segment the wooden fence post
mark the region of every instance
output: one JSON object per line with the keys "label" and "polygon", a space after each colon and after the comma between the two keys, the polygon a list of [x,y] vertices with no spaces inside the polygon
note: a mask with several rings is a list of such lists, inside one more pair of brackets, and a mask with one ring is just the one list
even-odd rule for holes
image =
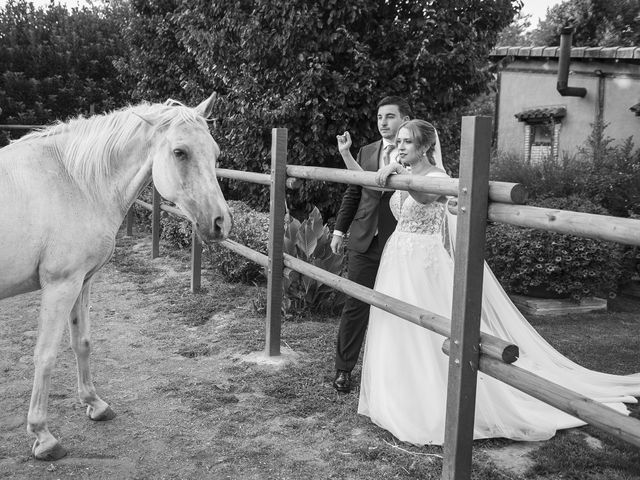
{"label": "wooden fence post", "polygon": [[490,117],[463,117],[461,135],[459,193],[458,201],[457,232],[455,244],[455,257],[450,354],[449,363],[443,471],[441,478],[445,480],[470,480],[478,363],[484,260],[485,230],[487,220],[489,167],[492,132]]}
{"label": "wooden fence post", "polygon": [[266,343],[265,354],[269,356],[280,356],[281,314],[283,287],[283,254],[286,181],[287,145],[287,128],[273,128],[272,132],[271,165],[270,202],[268,279],[267,290]]}
{"label": "wooden fence post", "polygon": [[201,289],[201,272],[202,244],[194,226],[192,230],[191,259],[191,292],[195,293]]}
{"label": "wooden fence post", "polygon": [[152,258],[156,258],[159,257],[160,224],[160,216],[161,212],[160,207],[161,201],[161,197],[154,185],[153,189],[152,212]]}

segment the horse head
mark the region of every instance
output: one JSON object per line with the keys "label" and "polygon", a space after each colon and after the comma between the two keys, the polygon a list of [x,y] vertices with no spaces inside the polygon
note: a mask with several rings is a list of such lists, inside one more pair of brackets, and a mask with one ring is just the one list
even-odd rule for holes
{"label": "horse head", "polygon": [[230,212],[217,180],[215,170],[220,152],[219,147],[209,132],[205,119],[210,115],[215,96],[215,93],[195,108],[186,107],[175,102],[167,103],[167,110],[172,112],[168,120],[162,121],[156,127],[158,133],[151,152],[153,159],[152,176],[155,187],[164,198],[176,204],[193,224],[202,239],[206,242],[225,239],[231,230],[232,220]]}

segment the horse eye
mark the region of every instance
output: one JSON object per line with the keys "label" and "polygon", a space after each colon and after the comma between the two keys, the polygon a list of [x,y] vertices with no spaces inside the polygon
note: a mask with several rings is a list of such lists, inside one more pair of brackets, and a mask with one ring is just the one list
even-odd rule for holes
{"label": "horse eye", "polygon": [[185,160],[187,157],[187,155],[185,151],[181,149],[174,149],[173,152],[174,156],[179,160]]}

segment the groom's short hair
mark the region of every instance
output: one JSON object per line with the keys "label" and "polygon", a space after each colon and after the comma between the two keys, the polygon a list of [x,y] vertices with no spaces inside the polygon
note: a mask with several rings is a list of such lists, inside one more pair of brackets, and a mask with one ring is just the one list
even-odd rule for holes
{"label": "groom's short hair", "polygon": [[404,98],[397,96],[387,96],[378,102],[377,109],[383,106],[388,105],[395,105],[397,106],[402,117],[408,116],[406,117],[412,118],[413,116],[411,108],[408,102]]}

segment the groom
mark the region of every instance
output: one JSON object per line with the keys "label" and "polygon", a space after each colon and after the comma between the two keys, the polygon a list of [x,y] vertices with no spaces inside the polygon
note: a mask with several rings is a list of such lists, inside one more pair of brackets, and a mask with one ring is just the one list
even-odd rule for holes
{"label": "groom", "polygon": [[[392,192],[383,192],[367,189],[357,185],[350,185],[345,192],[339,210],[331,243],[332,252],[337,253],[342,249],[345,232],[349,231],[348,250],[348,279],[373,289],[383,247],[394,229],[396,222],[389,208],[389,199]],[[367,328],[370,304],[348,297],[342,312],[337,338],[335,365],[336,375],[332,385],[338,392],[347,393],[351,391],[351,372],[357,362]],[[357,157],[357,162],[365,171],[376,171],[390,161],[394,161],[395,136],[400,125],[411,118],[412,113],[409,104],[401,97],[389,96],[382,99],[377,106],[377,124],[381,139],[361,148]]]}

